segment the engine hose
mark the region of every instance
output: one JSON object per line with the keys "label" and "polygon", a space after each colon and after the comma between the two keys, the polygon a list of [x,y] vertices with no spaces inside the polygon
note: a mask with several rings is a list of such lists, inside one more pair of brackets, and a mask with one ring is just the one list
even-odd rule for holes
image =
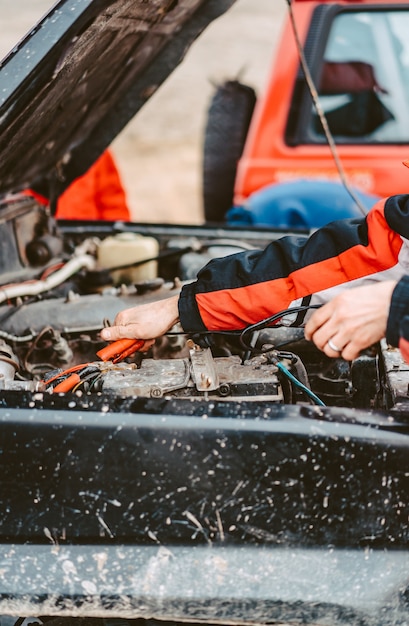
{"label": "engine hose", "polygon": [[82,254],[71,259],[61,268],[43,280],[40,280],[0,287],[0,304],[18,297],[31,296],[35,296],[48,291],[63,283],[69,278],[84,268],[91,270],[95,267],[96,261],[94,257],[88,254]]}
{"label": "engine hose", "polygon": [[16,343],[25,343],[33,340],[36,336],[35,334],[30,334],[22,336],[18,336],[8,333],[4,331],[0,330],[0,339],[2,339]]}
{"label": "engine hose", "polygon": [[19,368],[19,363],[17,358],[14,354],[10,346],[4,344],[0,346],[0,381],[3,383],[8,380],[13,380],[16,372]]}

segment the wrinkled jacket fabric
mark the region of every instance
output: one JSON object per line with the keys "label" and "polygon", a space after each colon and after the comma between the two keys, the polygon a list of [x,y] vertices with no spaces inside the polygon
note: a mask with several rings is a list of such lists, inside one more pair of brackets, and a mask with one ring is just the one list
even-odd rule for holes
{"label": "wrinkled jacket fabric", "polygon": [[85,174],[74,181],[58,199],[56,215],[57,219],[82,220],[90,220],[129,221],[130,217],[125,194],[116,165],[110,151],[105,151],[89,169]]}
{"label": "wrinkled jacket fabric", "polygon": [[[109,150],[106,150],[83,175],[76,179],[72,183],[58,199],[55,216],[59,219],[76,220],[87,220],[130,221],[130,213],[127,203],[126,194],[117,168],[113,157]],[[47,205],[50,201],[40,192],[30,189],[23,192],[34,197],[42,204]]]}
{"label": "wrinkled jacket fabric", "polygon": [[[399,280],[409,273],[409,195],[399,195],[377,202],[365,218],[342,220],[330,223],[309,236],[286,236],[271,242],[264,250],[247,251],[211,261],[199,272],[197,281],[183,287],[179,301],[180,320],[185,330],[191,332],[241,329],[277,313],[303,305],[315,305],[327,302],[343,289],[348,289],[373,282],[390,279]],[[279,322],[288,325],[303,325],[309,314],[286,314]],[[396,346],[400,340],[396,337],[387,336]]]}

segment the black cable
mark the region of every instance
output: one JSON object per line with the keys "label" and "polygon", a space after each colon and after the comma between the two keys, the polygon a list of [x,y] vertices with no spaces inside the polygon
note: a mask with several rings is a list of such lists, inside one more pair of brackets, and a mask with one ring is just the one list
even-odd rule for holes
{"label": "black cable", "polygon": [[[278,320],[288,315],[296,313],[296,314],[305,312],[311,309],[319,309],[322,305],[318,304],[316,305],[304,305],[282,310],[267,318],[265,318],[240,330],[215,330],[197,331],[193,333],[188,331],[170,331],[165,334],[167,336],[177,336],[186,335],[204,337],[213,335],[222,336],[222,335],[239,338],[241,346],[245,349],[248,356],[253,353],[262,354],[271,350],[270,348],[266,350],[256,349],[252,344],[252,340],[246,341],[245,338],[247,334],[252,334],[264,328],[270,327]],[[275,327],[283,326],[280,324],[274,324]]]}
{"label": "black cable", "polygon": [[[286,316],[291,314],[304,312],[311,309],[316,309],[321,307],[321,305],[302,305],[304,306],[295,307],[288,309],[283,310],[278,312],[271,316],[253,324],[248,326],[243,330],[241,331],[240,340],[241,345],[247,350],[254,352],[255,351],[251,344],[245,341],[245,336],[249,334],[270,326],[279,319]],[[280,324],[275,324],[276,327],[281,326]]]}

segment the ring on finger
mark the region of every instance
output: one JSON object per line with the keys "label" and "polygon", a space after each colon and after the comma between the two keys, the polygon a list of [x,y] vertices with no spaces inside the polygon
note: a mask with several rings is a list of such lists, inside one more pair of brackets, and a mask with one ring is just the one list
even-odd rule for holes
{"label": "ring on finger", "polygon": [[327,342],[328,347],[333,351],[336,352],[341,353],[342,351],[342,349],[340,348],[335,344],[333,342],[330,338]]}

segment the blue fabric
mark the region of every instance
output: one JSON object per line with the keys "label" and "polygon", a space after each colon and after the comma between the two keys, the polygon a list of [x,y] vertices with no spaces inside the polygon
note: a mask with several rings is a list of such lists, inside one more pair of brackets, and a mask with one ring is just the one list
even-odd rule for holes
{"label": "blue fabric", "polygon": [[[362,212],[346,189],[341,183],[328,181],[298,180],[293,182],[269,185],[254,193],[247,200],[245,206],[236,206],[231,208],[226,215],[226,222],[231,225],[250,225],[262,227],[301,229],[318,228],[332,221],[345,218],[362,217]],[[366,193],[354,188],[353,192],[367,211],[381,198],[377,196]]]}

